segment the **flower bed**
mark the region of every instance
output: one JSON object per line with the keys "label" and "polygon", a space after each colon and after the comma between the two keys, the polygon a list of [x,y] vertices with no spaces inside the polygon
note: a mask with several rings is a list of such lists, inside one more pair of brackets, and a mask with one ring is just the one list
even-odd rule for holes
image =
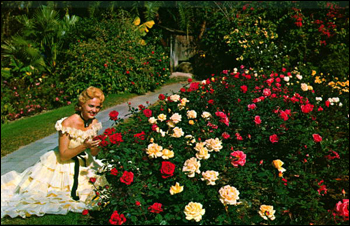
{"label": "flower bed", "polygon": [[224,71],[201,82],[191,82],[176,94],[159,95],[159,101],[151,107],[139,106],[139,109],[129,108],[133,116],[127,124],[118,118],[118,112],[110,112],[111,119],[116,121],[116,126],[108,129],[100,136],[102,149],[100,157],[106,161],[107,166],[104,172],[111,186],[96,189],[100,199],[97,211],[86,213],[87,222],[119,224],[245,224],[318,224],[348,223],[349,159],[348,141],[349,137],[349,95],[335,93],[330,89],[321,93],[312,87],[317,85],[312,82],[304,85],[298,71],[289,72],[285,70],[258,74],[241,66],[241,70]]}

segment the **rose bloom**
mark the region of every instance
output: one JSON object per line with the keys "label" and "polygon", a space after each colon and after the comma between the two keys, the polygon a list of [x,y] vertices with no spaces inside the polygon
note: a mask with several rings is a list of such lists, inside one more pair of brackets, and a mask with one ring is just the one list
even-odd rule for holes
{"label": "rose bloom", "polygon": [[173,121],[169,120],[168,122],[167,120],[167,125],[172,128],[175,127],[175,123]]}
{"label": "rose bloom", "polygon": [[275,218],[274,213],[276,212],[273,208],[273,206],[267,205],[261,205],[260,207],[260,211],[258,211],[258,212],[263,219],[268,220],[268,217],[270,220],[274,220]]}
{"label": "rose bloom", "polygon": [[175,127],[173,130],[174,132],[172,136],[172,137],[179,138],[183,136],[184,134],[183,130],[181,129],[183,128]]}
{"label": "rose bloom", "polygon": [[271,94],[271,90],[269,88],[265,88],[263,91],[263,95],[266,96],[270,96]]}
{"label": "rose bloom", "polygon": [[148,109],[144,109],[146,110],[143,110],[143,114],[148,118],[152,116],[152,110]]}
{"label": "rose bloom", "polygon": [[194,202],[190,202],[185,208],[184,214],[185,213],[187,221],[188,220],[195,220],[197,222],[201,221],[202,217],[205,213],[205,208],[204,210],[202,204]]}
{"label": "rose bloom", "polygon": [[275,168],[280,172],[285,172],[286,170],[281,166],[285,163],[283,162],[279,159],[276,160],[272,160],[274,161],[272,163]]}
{"label": "rose bloom", "polygon": [[162,206],[162,204],[160,203],[154,203],[154,204],[147,209],[150,210],[150,212],[155,213],[159,213],[163,211]]}
{"label": "rose bloom", "polygon": [[274,134],[269,137],[271,138],[269,138],[272,143],[277,143],[279,140],[278,136],[275,134]]}
{"label": "rose bloom", "polygon": [[111,111],[109,114],[110,119],[116,121],[118,118],[119,113],[118,112],[114,110],[115,111]]}
{"label": "rose bloom", "polygon": [[176,124],[181,121],[182,117],[180,114],[176,113],[174,114],[169,118]]}
{"label": "rose bloom", "polygon": [[199,174],[201,173],[200,169],[201,163],[200,165],[200,161],[196,161],[198,160],[194,157],[191,158],[185,161],[182,171],[187,173],[188,175],[188,177],[194,177],[196,172],[197,173]]}
{"label": "rose bloom", "polygon": [[151,144],[149,144],[147,149],[146,152],[147,153],[149,157],[154,158],[161,157],[162,155],[162,153],[163,147],[158,145],[159,144],[153,143]]}
{"label": "rose bloom", "polygon": [[308,85],[305,83],[301,83],[301,89],[304,91],[308,91]]}
{"label": "rose bloom", "polygon": [[200,147],[202,148],[199,148],[197,154],[196,152],[196,157],[201,160],[202,159],[208,159],[210,156],[208,149],[204,147]]}
{"label": "rose bloom", "polygon": [[124,214],[120,214],[120,216],[117,211],[114,211],[109,220],[109,223],[113,225],[122,225],[125,221],[126,223],[126,217],[125,219]]}
{"label": "rose bloom", "polygon": [[218,152],[223,148],[222,145],[222,141],[218,139],[220,138],[214,138],[216,139],[210,138],[212,139],[207,139],[205,142],[207,149],[208,147],[209,152],[213,151]]}
{"label": "rose bloom", "polygon": [[219,173],[215,171],[211,170],[209,170],[207,171],[202,173],[203,178],[201,178],[202,181],[206,181],[207,183],[207,185],[216,185],[215,181],[218,179]]}
{"label": "rose bloom", "polygon": [[208,112],[203,112],[201,116],[203,118],[208,120],[212,115]]}
{"label": "rose bloom", "polygon": [[174,152],[168,149],[163,149],[162,154],[162,158],[165,159],[173,158],[174,156]]}
{"label": "rose bloom", "polygon": [[150,117],[148,121],[150,124],[154,124],[158,122],[157,121],[155,117]]}
{"label": "rose bloom", "polygon": [[169,191],[171,195],[177,194],[182,192],[184,187],[185,186],[180,186],[180,185],[177,181],[176,184],[173,186],[171,186],[170,191]]}
{"label": "rose bloom", "polygon": [[318,134],[313,134],[312,137],[313,135],[314,142],[317,142],[315,143],[320,142],[322,141],[322,137]]}
{"label": "rose bloom", "polygon": [[336,211],[338,216],[342,216],[343,217],[345,221],[349,221],[349,199],[343,199],[342,202],[340,200],[336,205]]}
{"label": "rose bloom", "polygon": [[157,119],[161,121],[162,121],[166,120],[167,116],[165,114],[162,114],[158,115]]}
{"label": "rose bloom", "polygon": [[261,120],[260,116],[256,115],[258,116],[255,116],[254,122],[258,125],[261,124],[262,121]]}
{"label": "rose bloom", "polygon": [[124,171],[124,172],[121,178],[120,179],[121,182],[127,184],[125,185],[130,185],[133,181],[134,176],[133,172]]}
{"label": "rose bloom", "polygon": [[239,192],[236,188],[229,185],[227,185],[219,189],[220,198],[220,201],[225,205],[236,205],[241,204],[236,201],[239,199]]}
{"label": "rose bloom", "polygon": [[161,170],[162,178],[165,179],[169,177],[173,176],[174,172],[176,167],[175,164],[172,163],[168,161],[163,161],[161,167],[160,172]]}
{"label": "rose bloom", "polygon": [[231,153],[231,158],[230,156],[231,162],[231,163],[234,167],[238,167],[240,164],[240,166],[244,166],[246,162],[246,154],[243,153],[245,152],[239,151],[235,151]]}
{"label": "rose bloom", "polygon": [[176,102],[180,101],[180,96],[176,94],[175,95],[171,95],[170,98],[171,101]]}
{"label": "rose bloom", "polygon": [[197,114],[196,111],[192,110],[188,111],[187,110],[187,115],[188,119],[193,119],[197,118]]}

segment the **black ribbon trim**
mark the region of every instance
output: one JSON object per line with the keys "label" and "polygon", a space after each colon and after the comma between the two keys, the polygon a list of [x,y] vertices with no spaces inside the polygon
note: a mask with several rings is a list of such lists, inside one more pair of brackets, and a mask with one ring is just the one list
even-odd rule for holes
{"label": "black ribbon trim", "polygon": [[72,158],[73,159],[75,163],[74,170],[74,179],[72,188],[71,192],[71,196],[73,200],[77,201],[79,200],[79,196],[76,195],[76,191],[78,187],[79,167],[80,168],[79,158],[81,158],[84,162],[85,168],[86,166],[86,159],[84,158],[86,153],[84,152],[81,153],[77,155]]}

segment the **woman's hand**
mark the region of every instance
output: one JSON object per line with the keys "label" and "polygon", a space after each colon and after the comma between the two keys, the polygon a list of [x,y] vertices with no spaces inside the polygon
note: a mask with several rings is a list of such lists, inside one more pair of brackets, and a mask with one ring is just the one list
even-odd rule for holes
{"label": "woman's hand", "polygon": [[83,144],[87,149],[96,148],[99,146],[100,140],[92,140],[87,138],[84,142]]}

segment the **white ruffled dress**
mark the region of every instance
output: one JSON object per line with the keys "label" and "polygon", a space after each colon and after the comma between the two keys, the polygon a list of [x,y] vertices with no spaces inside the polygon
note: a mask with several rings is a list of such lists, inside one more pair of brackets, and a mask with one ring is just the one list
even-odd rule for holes
{"label": "white ruffled dress", "polygon": [[[40,157],[40,159],[34,166],[27,168],[24,172],[20,173],[13,171],[7,173],[1,177],[1,218],[7,215],[13,218],[19,216],[24,218],[33,215],[41,216],[45,214],[66,214],[70,211],[75,212],[81,212],[85,209],[92,209],[97,207],[98,198],[93,187],[104,186],[108,184],[106,178],[95,174],[103,166],[94,159],[89,150],[86,151],[85,163],[84,159],[79,158],[79,167],[78,186],[75,194],[80,197],[78,201],[73,200],[71,196],[71,190],[74,182],[75,164],[74,160],[61,161],[59,157],[59,151],[51,150]],[[62,127],[62,121],[66,118],[62,118],[56,122],[55,128],[58,131],[69,134],[70,138],[69,148],[73,148],[78,146],[83,143],[86,138],[93,138],[102,127],[101,123],[94,124],[91,129],[84,131],[69,127]],[[97,178],[96,182],[93,184],[88,180],[92,177]]]}

